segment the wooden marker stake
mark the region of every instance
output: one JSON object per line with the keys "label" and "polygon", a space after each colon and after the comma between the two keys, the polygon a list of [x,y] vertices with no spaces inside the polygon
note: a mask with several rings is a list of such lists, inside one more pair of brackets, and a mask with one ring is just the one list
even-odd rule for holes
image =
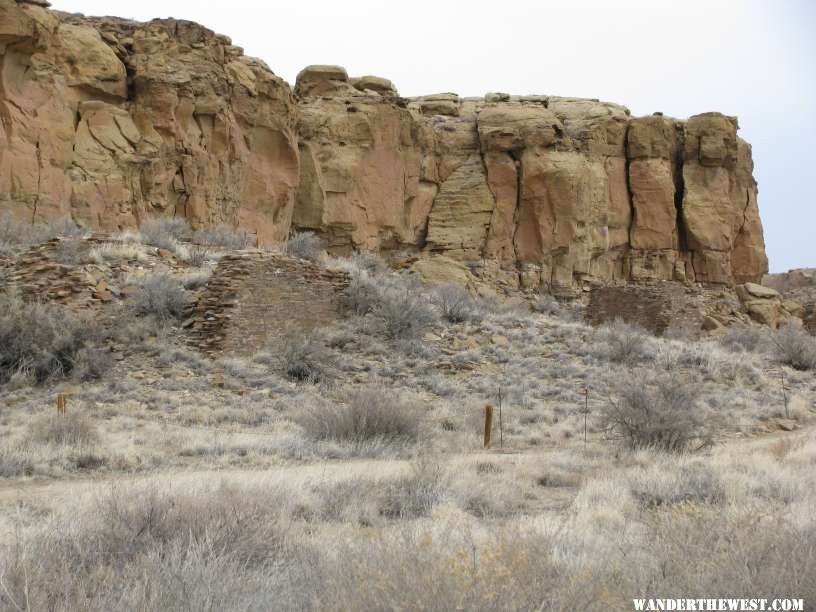
{"label": "wooden marker stake", "polygon": [[485,414],[484,437],[484,447],[489,449],[491,442],[493,411],[494,409],[492,405],[488,404],[485,407]]}
{"label": "wooden marker stake", "polygon": [[56,406],[57,410],[57,413],[64,416],[66,414],[67,404],[67,398],[65,394],[59,393],[57,396]]}

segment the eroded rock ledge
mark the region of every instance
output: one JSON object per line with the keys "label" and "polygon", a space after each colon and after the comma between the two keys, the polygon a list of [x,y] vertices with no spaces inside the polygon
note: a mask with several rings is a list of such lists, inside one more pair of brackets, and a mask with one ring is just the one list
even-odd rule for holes
{"label": "eroded rock ledge", "polygon": [[133,226],[148,215],[181,215],[195,224],[232,223],[252,230],[262,245],[283,240],[292,228],[319,230],[335,252],[363,248],[387,251],[394,258],[443,257],[461,261],[511,285],[573,287],[584,282],[660,279],[723,283],[758,281],[767,269],[750,146],[737,136],[737,119],[710,112],[682,121],[658,115],[634,119],[624,106],[594,100],[492,93],[478,100],[443,94],[403,99],[389,80],[371,75],[352,79],[338,66],[313,66],[302,71],[293,90],[261,61],[247,57],[227,38],[190,22],[157,19],[148,23],[60,14],[37,4],[0,0],[0,211],[35,220],[67,215],[104,231]]}

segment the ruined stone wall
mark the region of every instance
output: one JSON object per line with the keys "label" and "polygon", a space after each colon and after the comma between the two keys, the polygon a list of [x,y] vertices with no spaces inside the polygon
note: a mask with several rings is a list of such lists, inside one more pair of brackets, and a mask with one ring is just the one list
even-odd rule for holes
{"label": "ruined stone wall", "polygon": [[112,18],[93,19],[55,13],[38,5],[0,0],[0,211],[35,220],[68,215],[93,227],[107,230],[136,225],[147,215],[179,215],[198,225],[225,222],[255,231],[261,245],[280,241],[294,228],[320,231],[335,253],[365,248],[414,257],[441,255],[482,269],[485,274],[513,286],[569,288],[590,280],[617,281],[658,279],[729,283],[758,280],[767,268],[749,145],[737,137],[737,119],[712,112],[681,121],[661,116],[633,118],[625,107],[595,100],[495,94],[472,100],[445,93],[413,99],[401,98],[390,81],[377,77],[350,78],[342,68],[316,65],[302,71],[293,90],[258,60],[248,58],[225,37],[192,23],[172,20],[138,23]]}

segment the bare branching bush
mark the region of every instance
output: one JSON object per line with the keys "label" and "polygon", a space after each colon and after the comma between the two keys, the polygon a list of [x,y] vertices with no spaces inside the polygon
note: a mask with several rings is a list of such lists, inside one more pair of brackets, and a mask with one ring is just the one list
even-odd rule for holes
{"label": "bare branching bush", "polygon": [[186,296],[185,291],[181,283],[171,275],[163,273],[154,273],[146,276],[139,280],[134,293],[130,299],[130,306],[138,316],[152,315],[162,320],[176,319],[182,316],[186,303]]}
{"label": "bare branching bush", "polygon": [[188,239],[190,232],[189,225],[186,220],[182,218],[175,217],[173,218],[158,218],[145,220],[140,226],[140,232],[142,241],[146,244],[167,250],[173,250],[176,244],[181,240]]}
{"label": "bare branching bush", "polygon": [[777,359],[784,364],[801,371],[816,370],[816,337],[810,335],[803,328],[792,323],[786,323],[773,334],[771,339],[774,347]]}
{"label": "bare branching bush", "polygon": [[39,444],[56,444],[70,446],[85,446],[93,444],[98,441],[98,434],[96,428],[90,419],[83,412],[69,412],[64,415],[47,412],[30,421],[28,425],[27,439],[31,442]]}
{"label": "bare branching bush", "polygon": [[598,343],[593,352],[597,356],[614,363],[629,364],[638,363],[648,357],[647,332],[639,326],[625,322],[619,319],[605,324],[598,328],[596,335]]}
{"label": "bare branching bush", "polygon": [[68,237],[60,240],[56,247],[54,254],[55,260],[59,263],[66,265],[75,265],[81,262],[82,249],[83,241],[81,237]]}
{"label": "bare branching bush", "polygon": [[407,339],[417,337],[429,327],[436,319],[433,309],[424,296],[413,292],[409,288],[385,290],[381,295],[379,302],[372,311],[371,316],[375,320],[386,337],[392,339]]}
{"label": "bare branching bush", "polygon": [[363,316],[369,313],[376,307],[379,302],[382,282],[366,274],[352,274],[348,287],[344,291],[342,298],[343,306],[354,315]]}
{"label": "bare branching bush", "polygon": [[148,260],[144,247],[138,243],[122,242],[107,242],[91,248],[89,255],[89,259],[96,263],[100,263],[121,260],[144,262]]}
{"label": "bare branching bush", "polygon": [[12,254],[20,250],[43,242],[59,236],[78,239],[87,234],[86,230],[69,218],[56,219],[48,223],[34,223],[19,221],[8,213],[0,215],[0,250]]}
{"label": "bare branching bush", "polygon": [[443,318],[451,323],[460,323],[468,321],[477,320],[480,316],[480,310],[476,302],[466,290],[458,285],[449,284],[439,286],[434,289],[431,295],[431,303],[438,308]]}
{"label": "bare branching bush", "polygon": [[391,390],[379,387],[368,387],[349,392],[338,402],[327,402],[307,409],[301,417],[300,422],[308,434],[315,439],[357,443],[374,439],[382,439],[395,442],[413,442],[418,439],[422,415],[421,408],[415,403],[402,397]]}
{"label": "bare branching bush", "polygon": [[374,276],[385,273],[388,269],[385,263],[375,252],[356,250],[351,257],[351,262],[353,267]]}
{"label": "bare branching bush", "polygon": [[657,465],[646,471],[637,471],[629,478],[629,487],[634,497],[642,506],[650,508],[686,503],[705,504],[717,504],[725,501],[726,493],[724,483],[717,473],[708,464],[698,460],[691,462],[681,462],[677,469],[672,471],[661,470]]}
{"label": "bare branching bush", "polygon": [[213,271],[209,268],[205,268],[200,270],[188,273],[181,277],[181,282],[185,289],[190,290],[194,290],[199,289],[207,285]]}
{"label": "bare branching bush", "polygon": [[193,244],[186,248],[186,257],[183,259],[186,263],[194,267],[201,267],[206,263],[209,253],[209,248],[204,245]]}
{"label": "bare branching bush", "polygon": [[0,243],[11,253],[15,247],[31,244],[33,238],[32,225],[29,223],[25,223],[17,220],[9,213],[5,213],[0,216]]}
{"label": "bare branching bush", "polygon": [[111,351],[106,348],[91,346],[85,346],[78,351],[74,359],[73,368],[73,374],[79,381],[89,381],[102,379],[107,372],[112,368],[114,359]]}
{"label": "bare branching bush", "polygon": [[38,383],[70,373],[74,365],[77,354],[90,339],[90,325],[77,317],[63,307],[41,303],[26,303],[19,296],[11,294],[0,294],[0,384],[6,383],[14,376],[22,373]]}
{"label": "bare branching bush", "polygon": [[734,325],[729,327],[727,331],[720,339],[720,343],[725,347],[734,352],[756,352],[761,351],[764,347],[767,334],[749,325]]}
{"label": "bare branching bush", "polygon": [[226,225],[218,225],[199,229],[193,235],[193,242],[199,245],[237,250],[245,249],[249,246],[250,240],[248,233],[244,230]]}
{"label": "bare branching bush", "polygon": [[555,297],[548,293],[544,292],[540,292],[533,300],[531,306],[533,311],[540,314],[549,315],[556,315],[560,313],[561,309],[561,305]]}
{"label": "bare branching bush", "polygon": [[5,478],[12,478],[31,475],[34,471],[34,467],[29,446],[21,444],[5,444],[0,447],[0,477]]}
{"label": "bare branching bush", "polygon": [[329,362],[328,349],[322,341],[314,334],[295,334],[285,337],[279,351],[278,357],[282,370],[289,379],[305,382],[316,383],[327,378],[329,369]]}
{"label": "bare branching bush", "polygon": [[681,319],[673,319],[663,331],[661,335],[664,338],[672,340],[685,341],[685,342],[693,340],[699,333],[699,327],[697,327],[689,321]]}
{"label": "bare branching bush", "polygon": [[54,610],[87,610],[98,611],[118,609],[160,610],[270,610],[280,605],[283,584],[296,589],[297,579],[282,581],[277,578],[286,558],[285,528],[279,515],[285,499],[271,492],[249,494],[225,486],[197,495],[173,491],[158,491],[156,486],[143,487],[115,488],[103,496],[81,516],[73,516],[63,525],[46,525],[23,544],[4,550],[0,562],[0,605],[3,609]]}
{"label": "bare branching bush", "polygon": [[623,439],[631,448],[655,448],[660,450],[677,452],[705,446],[710,442],[713,427],[698,404],[700,393],[699,386],[695,382],[673,374],[651,375],[645,372],[639,372],[618,383],[615,393],[601,409],[599,416],[601,426],[610,435]]}
{"label": "bare branching bush", "polygon": [[321,257],[325,250],[325,245],[322,239],[313,232],[306,231],[292,234],[286,245],[286,253],[294,257],[311,261],[316,261]]}
{"label": "bare branching bush", "polygon": [[424,456],[411,461],[411,473],[388,483],[380,503],[380,513],[384,516],[391,518],[410,519],[429,515],[434,507],[444,499],[448,486],[442,466],[431,458]]}
{"label": "bare branching bush", "polygon": [[346,309],[358,316],[367,316],[377,331],[392,340],[410,340],[416,338],[438,319],[437,311],[425,294],[421,284],[415,277],[400,275],[385,275],[374,277],[364,273],[353,274],[343,296],[343,303]]}
{"label": "bare branching bush", "polygon": [[85,228],[78,224],[72,219],[68,217],[62,217],[51,221],[44,225],[47,236],[46,239],[56,237],[60,237],[81,239],[89,233]]}

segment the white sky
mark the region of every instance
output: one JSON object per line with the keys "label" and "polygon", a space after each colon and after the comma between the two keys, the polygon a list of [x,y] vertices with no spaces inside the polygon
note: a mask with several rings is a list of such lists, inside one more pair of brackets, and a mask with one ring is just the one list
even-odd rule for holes
{"label": "white sky", "polygon": [[816,181],[810,177],[816,157],[816,4],[807,0],[623,0],[615,1],[455,0],[308,0],[277,2],[178,0],[173,2],[153,0],[52,0],[54,9],[91,15],[114,15],[142,20],[158,17],[188,18],[229,36],[249,54],[265,60],[272,70],[293,84],[298,70],[312,63],[342,64],[353,77],[369,73],[391,79],[404,96],[450,91],[465,96],[501,91],[517,94],[536,93],[599,98],[627,105],[636,116],[660,111],[678,118],[713,110],[739,116],[742,137],[752,143],[759,190],[759,203],[772,272],[816,265]]}

